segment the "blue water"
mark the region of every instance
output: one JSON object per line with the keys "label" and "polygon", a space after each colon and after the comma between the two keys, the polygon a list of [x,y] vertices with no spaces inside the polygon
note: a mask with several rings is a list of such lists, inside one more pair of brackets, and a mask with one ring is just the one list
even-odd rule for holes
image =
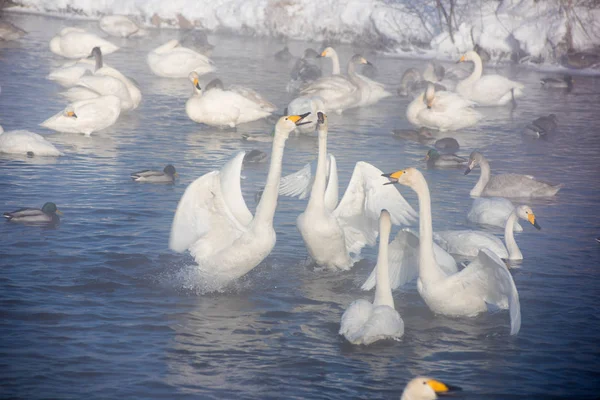
{"label": "blue water", "polygon": [[[170,251],[167,244],[174,210],[188,183],[219,166],[238,151],[256,149],[270,153],[270,143],[241,141],[241,133],[268,134],[274,121],[261,121],[239,127],[236,132],[222,131],[195,124],[185,115],[184,104],[193,89],[187,80],[154,77],[145,62],[146,52],[178,34],[167,29],[140,40],[112,40],[123,47],[105,60],[139,82],[144,96],[140,108],[121,117],[115,125],[91,137],[55,133],[48,137],[67,154],[63,158],[49,159],[0,156],[0,212],[54,201],[65,214],[55,230],[0,222],[0,398],[170,399],[174,398],[239,399],[276,398],[299,399],[398,398],[407,380],[423,373],[462,387],[464,399],[558,398],[587,399],[598,398],[600,367],[600,305],[599,277],[600,245],[593,239],[600,235],[600,162],[600,77],[578,76],[572,93],[542,91],[537,84],[542,74],[520,67],[500,67],[499,72],[525,83],[527,95],[512,115],[505,109],[489,109],[481,126],[451,134],[462,144],[459,154],[467,156],[476,147],[490,159],[493,172],[525,173],[565,186],[553,200],[528,200],[543,230],[538,232],[528,224],[516,238],[526,260],[512,270],[520,296],[523,322],[519,336],[510,337],[507,311],[460,319],[432,315],[413,287],[394,292],[396,307],[405,322],[406,334],[400,342],[381,342],[368,347],[351,346],[337,334],[341,314],[354,299],[373,296],[358,289],[375,264],[375,251],[367,248],[364,260],[347,273],[328,273],[305,268],[306,251],[294,221],[307,202],[282,197],[275,218],[277,245],[266,261],[223,293],[205,294],[195,278],[193,258]],[[394,96],[373,107],[330,116],[329,150],[337,156],[341,187],[346,187],[356,161],[367,161],[387,172],[414,165],[423,170],[432,192],[434,230],[471,227],[465,217],[472,202],[468,194],[478,177],[478,170],[465,177],[460,170],[425,170],[425,146],[391,137],[392,128],[409,128],[404,115],[409,99]],[[12,21],[30,32],[22,41],[0,46],[0,122],[5,130],[26,129],[50,135],[37,125],[64,107],[57,85],[45,79],[50,69],[65,61],[49,52],[48,41],[62,26],[74,25],[95,30],[95,23],[11,14]],[[289,67],[271,58],[284,44],[270,39],[211,36],[219,76],[225,83],[252,86],[282,109],[290,99],[285,91]],[[290,138],[284,158],[284,173],[295,171],[316,157],[315,138]],[[182,178],[173,186],[131,183],[129,172],[162,166],[173,162]],[[378,66],[378,80],[395,89],[404,70],[423,62],[364,54]],[[519,133],[530,120],[552,112],[559,116],[559,132],[547,140],[527,140]],[[249,208],[255,208],[254,194],[266,177],[268,162],[245,168],[242,185]],[[416,195],[404,186],[400,190],[416,209]],[[342,61],[350,56],[354,49],[339,45]],[[292,42],[291,51],[300,55],[306,43]]]}

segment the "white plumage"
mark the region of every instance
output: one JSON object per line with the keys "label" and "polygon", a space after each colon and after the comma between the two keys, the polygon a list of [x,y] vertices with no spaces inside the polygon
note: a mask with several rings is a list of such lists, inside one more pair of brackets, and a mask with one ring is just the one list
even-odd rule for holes
{"label": "white plumage", "polygon": [[114,124],[119,116],[121,110],[119,97],[109,95],[74,102],[68,105],[66,109],[56,114],[39,125],[59,132],[74,133],[83,133],[87,135],[106,128]]}
{"label": "white plumage", "polygon": [[206,74],[215,70],[214,62],[207,57],[193,50],[181,46],[177,40],[171,40],[149,52],[147,56],[147,63],[154,74],[161,77],[176,78],[185,78],[193,71],[200,75]]}
{"label": "white plumage", "polygon": [[0,126],[0,153],[17,154],[27,155],[29,153],[33,153],[34,156],[60,156],[64,154],[42,136],[38,134],[24,130],[7,131],[5,133]]}
{"label": "white plumage", "polygon": [[50,50],[56,54],[68,58],[80,58],[87,57],[91,52],[94,47],[100,47],[103,54],[109,54],[114,52],[120,48],[96,35],[79,28],[68,27],[61,30],[61,32],[50,41]]}

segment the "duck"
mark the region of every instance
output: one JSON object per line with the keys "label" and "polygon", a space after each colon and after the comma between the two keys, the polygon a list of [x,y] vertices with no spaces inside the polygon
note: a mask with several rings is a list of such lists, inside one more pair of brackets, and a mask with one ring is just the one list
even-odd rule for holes
{"label": "duck", "polygon": [[369,345],[380,340],[389,339],[397,340],[404,335],[404,322],[395,308],[388,273],[388,242],[392,225],[390,213],[385,209],[380,212],[379,225],[380,238],[376,269],[377,281],[373,303],[363,299],[356,300],[350,304],[341,317],[339,334],[344,336],[351,343],[357,345]]}
{"label": "duck", "polygon": [[317,120],[316,116],[319,111],[326,113],[327,111],[323,98],[317,95],[312,96],[308,95],[298,97],[292,100],[287,107],[285,114],[301,114],[309,111],[316,118],[309,119],[307,124],[297,127],[297,131],[301,133],[311,133],[315,131],[317,124]]}
{"label": "duck", "polygon": [[11,23],[6,21],[0,21],[0,41],[8,41],[17,40],[24,36],[27,32]]}
{"label": "duck", "polygon": [[319,145],[316,172],[305,211],[297,217],[296,223],[311,258],[316,265],[335,271],[350,269],[359,258],[362,248],[367,245],[374,246],[378,234],[376,222],[380,215],[381,209],[387,208],[395,225],[406,225],[414,221],[416,214],[412,208],[395,188],[381,185],[386,180],[381,178],[381,171],[369,163],[363,162],[356,163],[350,182],[340,202],[337,204],[337,170],[330,165],[329,182],[327,184],[327,146],[328,124],[326,113],[318,112],[318,124],[317,128]]}
{"label": "duck", "polygon": [[229,89],[225,90],[221,82],[214,82],[208,90],[203,91],[199,83],[199,75],[195,72],[191,72],[187,78],[193,83],[194,92],[186,103],[186,113],[191,120],[195,122],[217,127],[226,127],[235,128],[237,125],[261,119],[270,116],[276,108],[273,104],[267,101],[254,90],[238,86],[233,86]]}
{"label": "duck", "polygon": [[541,228],[531,207],[526,205],[522,205],[515,208],[510,215],[506,222],[505,229],[505,244],[497,237],[489,232],[473,230],[460,230],[440,231],[433,234],[433,237],[436,243],[445,250],[452,254],[471,257],[475,257],[481,248],[486,248],[494,253],[503,259],[514,260],[522,260],[523,256],[514,238],[514,225],[517,219],[520,218],[529,222],[539,231]]}
{"label": "duck", "polygon": [[563,75],[562,79],[551,77],[542,78],[540,81],[542,88],[547,89],[566,89],[567,91],[571,91],[573,87],[574,80],[571,75],[565,74],[567,75]]}
{"label": "duck", "polygon": [[298,59],[294,65],[290,73],[290,80],[286,87],[287,93],[296,93],[304,87],[322,77],[322,70],[315,62],[320,56],[318,52],[311,48],[306,48],[303,57]]}
{"label": "duck", "polygon": [[500,75],[486,75],[482,76],[482,62],[480,56],[474,51],[468,51],[458,61],[463,62],[470,61],[474,63],[474,68],[470,76],[456,84],[456,92],[463,97],[476,103],[481,106],[502,106],[509,103],[516,104],[514,100],[524,95],[524,85],[518,82],[512,81],[505,77]]}
{"label": "duck", "polygon": [[555,132],[557,128],[558,119],[555,114],[550,114],[547,116],[543,116],[536,119],[530,124],[526,126],[524,133],[529,136],[533,136],[537,138],[546,136]]}
{"label": "duck", "polygon": [[137,182],[160,183],[173,183],[179,175],[176,171],[174,165],[168,164],[162,171],[148,170],[144,170],[132,173],[131,176],[132,179]]}
{"label": "duck", "polygon": [[481,169],[481,174],[477,183],[470,192],[470,196],[499,197],[528,197],[533,198],[550,197],[555,196],[558,191],[562,188],[562,184],[555,185],[535,180],[532,176],[516,174],[504,174],[491,176],[489,163],[485,157],[477,151],[473,151],[470,156],[467,168],[464,173],[466,175],[474,168],[479,165]]}
{"label": "duck", "polygon": [[450,137],[439,138],[434,144],[434,147],[439,150],[446,151],[446,152],[459,150],[460,148],[459,142],[454,138]]}
{"label": "duck", "polygon": [[192,71],[199,75],[203,75],[216,70],[214,62],[207,57],[191,49],[181,46],[178,40],[173,39],[156,48],[148,53],[147,58],[147,63],[154,74],[161,77],[174,78],[186,78]]}
{"label": "duck", "polygon": [[219,170],[215,170],[198,178],[187,187],[177,206],[170,233],[169,248],[177,252],[189,251],[198,264],[198,273],[205,278],[207,291],[220,290],[234,280],[240,278],[260,264],[270,253],[276,243],[276,233],[273,227],[273,220],[276,209],[285,142],[295,128],[308,115],[293,115],[280,117],[275,126],[270,165],[266,184],[254,216],[249,211],[242,195],[240,184],[241,171],[245,152],[240,152]]}
{"label": "duck", "polygon": [[51,143],[42,136],[38,134],[25,130],[4,131],[0,125],[0,153],[13,154],[18,154],[30,156],[60,156],[64,155]]}
{"label": "duck", "polygon": [[118,46],[82,29],[73,27],[67,27],[62,29],[58,35],[51,39],[50,44],[50,50],[56,54],[67,58],[78,59],[86,57],[89,55],[94,47],[100,47],[105,55],[110,54],[118,50]]}
{"label": "duck", "polygon": [[49,118],[39,125],[59,132],[72,133],[82,133],[89,135],[94,132],[104,129],[114,124],[118,118],[121,112],[120,99],[113,95],[108,95],[86,100],[82,100],[71,103],[62,111]]}
{"label": "duck", "polygon": [[424,160],[426,161],[429,168],[438,168],[457,167],[465,166],[468,160],[466,158],[458,156],[454,154],[440,154],[436,149],[430,149],[427,153]]}
{"label": "duck", "polygon": [[100,47],[94,47],[89,57],[95,59],[95,66],[93,74],[92,72],[85,70],[73,88],[59,94],[71,101],[84,100],[94,98],[105,95],[114,95],[120,98],[122,111],[129,111],[137,108],[141,102],[142,96],[140,89],[133,81],[114,68],[104,65]]}
{"label": "duck", "polygon": [[[509,217],[515,208],[514,204],[508,199],[501,197],[476,197],[473,201],[472,205],[467,215],[467,219],[472,222],[483,225],[504,228]],[[514,227],[514,231],[519,232],[523,231],[522,226],[515,220]]]}
{"label": "duck", "polygon": [[6,212],[3,214],[6,219],[11,222],[29,224],[52,225],[57,224],[60,220],[59,215],[62,215],[62,212],[58,210],[56,204],[52,202],[46,202],[41,209],[31,208],[23,208],[10,212]]}
{"label": "duck", "polygon": [[438,396],[452,395],[452,394],[462,390],[460,387],[451,385],[425,376],[419,376],[408,382],[403,391],[400,400],[436,400]]}
{"label": "duck", "polygon": [[141,28],[130,18],[124,15],[107,15],[100,18],[98,23],[101,30],[110,35],[123,38],[133,37],[134,36],[139,37],[147,35],[147,31]]}
{"label": "duck", "polygon": [[427,90],[418,95],[409,105],[406,112],[407,120],[412,124],[418,127],[422,126],[440,131],[457,130],[472,126],[478,123],[484,117],[472,107],[476,104],[475,103],[462,97],[457,94],[452,92],[442,91],[436,92],[434,85],[430,83],[427,87]]}
{"label": "duck", "polygon": [[435,140],[435,138],[429,129],[424,127],[420,127],[419,129],[393,129],[391,134],[395,137],[420,143],[425,144]]}
{"label": "duck", "polygon": [[521,323],[520,305],[518,292],[512,276],[501,259],[494,253],[486,249],[481,249],[474,260],[459,272],[448,274],[441,268],[436,260],[433,249],[433,239],[430,192],[427,182],[420,171],[415,168],[407,168],[383,176],[388,178],[390,183],[398,183],[409,187],[416,192],[419,203],[419,229],[420,233],[419,260],[419,269],[417,285],[417,289],[421,297],[433,313],[454,317],[472,317],[487,311],[489,306],[493,306],[499,309],[508,309],[510,316],[510,335],[516,335],[520,331]]}
{"label": "duck", "polygon": [[277,51],[274,55],[274,59],[278,61],[282,61],[286,62],[292,60],[294,57],[289,50],[288,46],[286,46],[281,50]]}

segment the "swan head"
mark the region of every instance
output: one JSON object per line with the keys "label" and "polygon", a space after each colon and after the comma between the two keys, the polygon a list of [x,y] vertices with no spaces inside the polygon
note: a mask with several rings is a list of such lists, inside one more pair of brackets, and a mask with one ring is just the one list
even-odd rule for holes
{"label": "swan head", "polygon": [[69,107],[66,108],[63,114],[66,117],[70,118],[77,119],[78,117],[75,112],[73,108],[69,106]]}
{"label": "swan head", "polygon": [[465,170],[464,175],[466,175],[473,169],[478,165],[479,165],[484,158],[482,154],[477,151],[473,151],[470,155],[469,157],[469,161],[467,165],[467,169]]}
{"label": "swan head", "polygon": [[481,59],[480,56],[474,51],[473,50],[466,52],[458,61],[458,63],[469,61],[474,61],[479,60],[481,63]]}
{"label": "swan head", "polygon": [[428,377],[418,377],[413,379],[406,385],[401,398],[403,400],[434,400],[438,398],[438,395],[446,395],[462,389],[458,387],[446,384]]}
{"label": "swan head", "polygon": [[533,211],[529,206],[525,205],[521,205],[516,208],[516,213],[519,218],[529,221],[536,229],[540,230],[541,228],[539,224],[537,222],[535,215]]}
{"label": "swan head", "polygon": [[373,65],[361,55],[357,54],[356,54],[351,58],[350,62],[356,64],[360,64]]}
{"label": "swan head", "polygon": [[432,107],[434,99],[435,99],[435,86],[433,83],[429,82],[426,89],[425,96],[427,107],[430,108]]}
{"label": "swan head", "polygon": [[174,177],[178,177],[179,176],[177,172],[176,171],[174,166],[170,164],[168,164],[163,170],[163,172],[167,175]]}
{"label": "swan head", "polygon": [[399,183],[411,187],[417,183],[422,178],[422,174],[415,168],[411,167],[406,169],[397,171],[389,174],[382,174],[381,176],[388,178],[391,181],[383,184],[385,185]]}
{"label": "swan head", "polygon": [[321,133],[326,135],[327,134],[328,126],[328,122],[327,115],[320,111],[318,112],[317,113],[317,130]]}
{"label": "swan head", "polygon": [[194,87],[196,91],[200,92],[201,91],[201,87],[199,83],[199,76],[197,72],[193,71],[188,75],[188,79],[192,82]]}
{"label": "swan head", "polygon": [[53,215],[54,214],[62,215],[62,212],[59,210],[58,209],[55,203],[51,202],[46,202],[41,209],[45,214]]}
{"label": "swan head", "polygon": [[310,123],[310,121],[302,121],[311,113],[307,111],[307,113],[299,115],[294,115],[284,116],[279,119],[275,126],[274,136],[282,136],[287,139],[290,133],[296,129],[296,127],[302,125]]}
{"label": "swan head", "polygon": [[97,46],[93,48],[88,58],[92,58],[101,57],[102,55],[101,48],[98,46]]}
{"label": "swan head", "polygon": [[336,54],[335,50],[331,47],[327,47],[322,51],[320,55],[316,56],[319,57],[334,57],[335,53]]}

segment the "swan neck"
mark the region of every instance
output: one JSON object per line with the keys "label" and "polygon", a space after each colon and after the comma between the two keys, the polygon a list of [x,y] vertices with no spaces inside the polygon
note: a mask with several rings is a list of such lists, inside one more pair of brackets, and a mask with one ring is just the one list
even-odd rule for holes
{"label": "swan neck", "polygon": [[388,251],[388,245],[390,233],[390,226],[380,226],[380,234],[379,249],[376,268],[376,286],[374,302],[374,306],[385,305],[394,308],[394,303],[389,278]]}
{"label": "swan neck", "polygon": [[332,211],[336,208],[338,201],[338,183],[337,166],[336,161],[334,156],[328,154],[328,160],[329,164],[327,186],[325,192],[325,205],[328,210]]}
{"label": "swan neck", "polygon": [[412,187],[418,195],[419,207],[419,235],[420,239],[419,250],[419,276],[422,281],[427,282],[440,280],[445,277],[435,260],[433,249],[432,226],[431,203],[430,192],[425,178],[420,173]]}
{"label": "swan neck", "polygon": [[278,194],[280,183],[283,156],[286,139],[287,138],[276,133],[273,142],[270,166],[266,182],[261,199],[257,207],[254,219],[255,222],[266,224],[272,226],[274,216],[277,205]]}
{"label": "swan neck", "polygon": [[490,167],[488,161],[484,158],[482,158],[479,164],[481,170],[479,179],[477,183],[470,193],[473,196],[480,196],[487,185],[490,179],[491,172]]}
{"label": "swan neck", "polygon": [[331,49],[331,53],[330,57],[332,60],[332,75],[339,75],[340,73],[340,64],[339,57],[336,51]]}
{"label": "swan neck", "polygon": [[474,82],[480,79],[482,75],[482,62],[480,57],[476,56],[472,61],[474,65],[474,68],[470,76],[466,78],[463,82],[473,83]]}
{"label": "swan neck", "polygon": [[314,183],[311,192],[309,203],[306,207],[311,207],[323,205],[326,187],[327,169],[327,130],[323,127],[319,127],[318,134],[318,157]]}
{"label": "swan neck", "polygon": [[504,235],[505,237],[505,243],[507,248],[508,254],[508,258],[512,260],[519,260],[523,258],[520,250],[518,246],[514,237],[514,226],[518,218],[517,213],[516,215],[516,208],[510,215],[506,222]]}
{"label": "swan neck", "polygon": [[100,52],[95,52],[95,71],[97,71],[103,67],[103,62],[102,53]]}

